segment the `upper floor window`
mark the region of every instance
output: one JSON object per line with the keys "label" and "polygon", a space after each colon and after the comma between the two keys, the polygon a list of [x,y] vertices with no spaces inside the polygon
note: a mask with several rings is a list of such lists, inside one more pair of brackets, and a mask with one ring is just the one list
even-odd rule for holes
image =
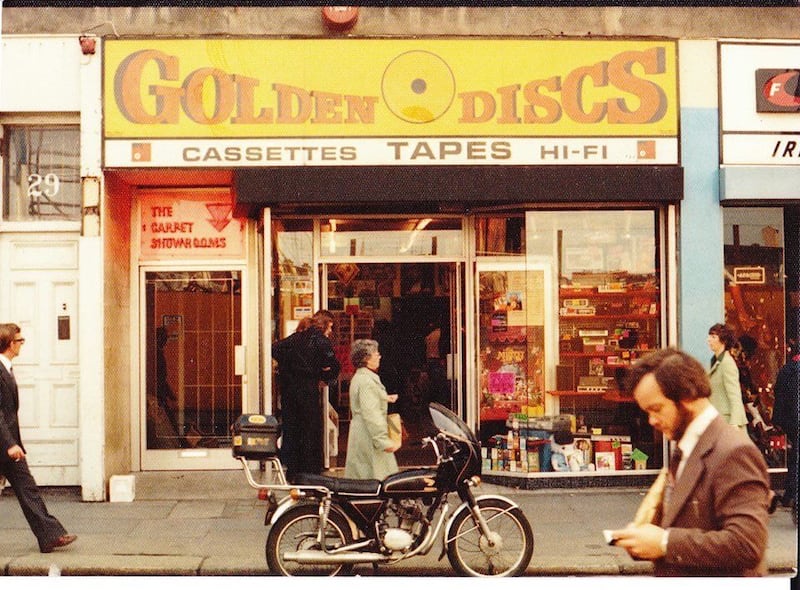
{"label": "upper floor window", "polygon": [[25,221],[80,220],[81,195],[80,184],[80,134],[78,126],[5,125],[3,131],[3,219],[7,221]]}

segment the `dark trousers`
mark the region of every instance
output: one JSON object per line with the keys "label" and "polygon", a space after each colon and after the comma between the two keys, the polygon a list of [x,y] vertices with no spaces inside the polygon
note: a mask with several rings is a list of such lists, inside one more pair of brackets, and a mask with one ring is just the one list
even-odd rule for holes
{"label": "dark trousers", "polygon": [[324,468],[323,447],[323,425],[321,411],[321,399],[318,383],[315,381],[302,384],[294,389],[285,388],[281,389],[282,401],[282,435],[280,457],[290,483],[298,473],[320,474]]}
{"label": "dark trousers", "polygon": [[28,465],[24,458],[19,461],[6,461],[0,462],[0,473],[5,476],[14,491],[24,515],[32,531],[37,538],[40,550],[51,547],[59,537],[68,533],[59,521],[49,513],[35,481],[29,470]]}
{"label": "dark trousers", "polygon": [[793,498],[795,502],[797,498],[798,462],[798,449],[795,439],[792,443],[788,450],[787,457],[787,472],[785,488],[783,496],[783,501],[786,506],[789,502]]}

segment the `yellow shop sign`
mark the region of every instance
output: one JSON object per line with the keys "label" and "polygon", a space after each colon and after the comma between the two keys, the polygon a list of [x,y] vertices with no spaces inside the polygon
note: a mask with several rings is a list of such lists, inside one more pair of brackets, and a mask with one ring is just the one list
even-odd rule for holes
{"label": "yellow shop sign", "polygon": [[669,40],[539,40],[455,39],[400,40],[372,39],[214,39],[168,40],[107,40],[104,49],[104,134],[107,139],[230,139],[234,138],[513,137],[677,137],[678,124],[676,43]]}

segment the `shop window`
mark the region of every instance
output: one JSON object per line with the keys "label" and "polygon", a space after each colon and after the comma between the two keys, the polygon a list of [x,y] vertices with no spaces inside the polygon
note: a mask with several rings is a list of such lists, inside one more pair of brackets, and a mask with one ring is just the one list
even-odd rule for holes
{"label": "shop window", "polygon": [[365,218],[337,219],[333,218],[321,222],[320,249],[322,256],[382,257],[423,256],[462,256],[463,251],[461,218],[443,218],[421,217],[417,218],[389,219]]}
{"label": "shop window", "polygon": [[81,203],[80,178],[80,145],[79,128],[75,126],[10,126],[4,126],[3,161],[3,218],[8,221],[79,220]]}
{"label": "shop window", "polygon": [[313,222],[309,219],[283,219],[273,221],[273,232],[274,254],[273,267],[277,271],[274,302],[276,307],[274,316],[278,323],[274,336],[276,340],[287,336],[295,331],[300,320],[313,314],[313,262],[312,258]]}
{"label": "shop window", "polygon": [[525,219],[521,216],[488,216],[475,218],[476,254],[479,256],[494,256],[523,255],[525,250]]}
{"label": "shop window", "polygon": [[770,418],[774,402],[772,387],[778,370],[784,363],[786,286],[784,212],[784,208],[732,208],[724,208],[725,321],[734,331],[738,343],[732,352],[739,368],[741,388],[748,421],[748,432],[755,443],[761,448],[770,467],[785,467],[784,444],[779,433],[770,427]]}
{"label": "shop window", "polygon": [[[661,346],[662,338],[658,219],[657,211],[591,211],[529,212],[525,220],[525,264],[517,281],[512,273],[479,273],[481,314],[479,332],[492,338],[481,339],[481,377],[486,373],[488,386],[483,389],[481,403],[481,439],[488,448],[485,467],[492,471],[557,471],[553,455],[555,432],[568,431],[575,448],[581,449],[581,470],[616,471],[638,468],[659,468],[663,463],[663,439],[632,400],[620,394],[616,377],[623,368],[647,352]],[[514,293],[523,292],[522,310],[544,302],[543,314],[516,314]],[[490,364],[493,357],[503,361],[494,371]],[[514,350],[513,334],[518,332],[519,350]],[[499,356],[488,349],[504,346]]]}

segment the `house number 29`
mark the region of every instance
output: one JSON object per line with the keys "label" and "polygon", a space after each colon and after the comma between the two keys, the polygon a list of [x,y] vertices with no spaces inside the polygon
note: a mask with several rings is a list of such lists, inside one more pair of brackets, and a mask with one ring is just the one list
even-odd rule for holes
{"label": "house number 29", "polygon": [[60,178],[55,174],[49,173],[45,175],[34,174],[28,175],[28,188],[27,192],[29,197],[53,197],[58,194],[60,187]]}

